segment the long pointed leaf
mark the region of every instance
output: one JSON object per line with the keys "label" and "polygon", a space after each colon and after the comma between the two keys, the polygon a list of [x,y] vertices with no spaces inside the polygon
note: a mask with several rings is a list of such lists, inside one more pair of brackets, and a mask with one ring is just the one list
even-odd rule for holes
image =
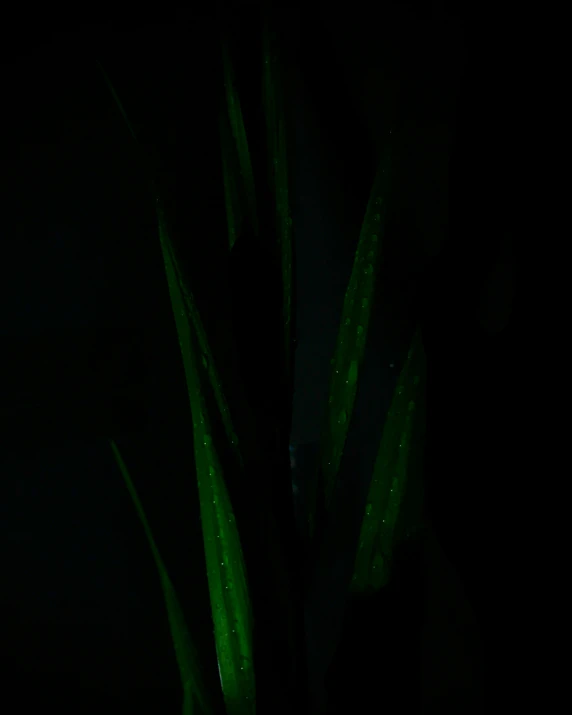
{"label": "long pointed leaf", "polygon": [[253,169],[248,144],[239,98],[236,89],[234,75],[228,49],[223,41],[222,49],[223,61],[224,83],[228,115],[232,134],[235,142],[241,176],[245,190],[251,226],[255,236],[259,236],[259,230]]}
{"label": "long pointed leaf", "polygon": [[243,215],[240,204],[240,195],[236,180],[236,175],[231,166],[231,159],[235,152],[235,148],[232,138],[229,134],[225,117],[219,116],[219,127],[224,190],[228,237],[229,241],[229,250],[233,248],[242,226]]}
{"label": "long pointed leaf", "polygon": [[183,614],[175,589],[169,576],[155,541],[145,513],[126,465],[115,442],[110,440],[112,450],[143,527],[158,570],[165,601],[174,648],[181,678],[184,695],[183,715],[193,715],[195,711],[194,705],[195,699],[199,706],[198,713],[208,715],[214,712],[209,694],[205,687],[199,658]]}
{"label": "long pointed leaf", "polygon": [[408,355],[400,374],[381,439],[367,500],[351,586],[353,591],[363,591],[368,588],[379,589],[389,580],[395,533],[407,486],[412,453],[419,446],[412,442],[415,420],[424,418],[419,412],[419,399],[424,387],[425,357],[419,329],[414,335]]}
{"label": "long pointed leaf", "polygon": [[159,227],[168,283],[184,366],[193,422],[194,446],[209,588],[215,631],[215,640],[222,688],[228,715],[241,715],[255,712],[255,685],[252,648],[252,617],[244,561],[234,515],[223,478],[220,462],[212,444],[210,423],[201,388],[194,352],[190,321],[182,291],[169,250],[165,224],[161,222]]}
{"label": "long pointed leaf", "polygon": [[317,481],[311,485],[309,512],[309,522],[310,534],[314,533],[317,499],[323,498],[326,508],[330,507],[335,493],[340,463],[353,410],[359,375],[364,353],[376,278],[381,260],[382,237],[385,220],[391,160],[391,141],[386,149],[373,186],[361,231],[351,276],[344,300],[337,342],[333,358],[326,418],[320,442],[320,465],[324,494],[319,494]]}
{"label": "long pointed leaf", "polygon": [[[287,372],[291,371],[292,329],[292,298],[293,284],[292,261],[292,223],[290,207],[285,127],[285,119],[283,109],[283,98],[279,81],[276,56],[273,51],[271,34],[268,28],[265,27],[263,57],[263,92],[267,132],[267,142],[270,180],[275,200],[276,224],[278,246],[282,276],[282,310],[284,362]],[[287,385],[291,377],[287,373],[286,378]]]}
{"label": "long pointed leaf", "polygon": [[[149,181],[155,200],[159,226],[164,228],[160,232],[161,245],[164,258],[168,255],[169,264],[182,293],[182,300],[184,304],[180,309],[185,311],[192,322],[198,341],[203,365],[208,375],[218,408],[222,417],[227,437],[235,453],[235,457],[238,464],[242,465],[243,459],[239,449],[238,439],[233,426],[227,401],[222,390],[222,383],[211,352],[204,327],[192,292],[186,283],[180,266],[175,254],[174,247],[169,237],[156,186],[152,176],[149,171]],[[100,69],[125,122],[138,147],[138,140],[134,130],[111,82],[100,63],[97,63]],[[144,157],[141,151],[139,156]]]}

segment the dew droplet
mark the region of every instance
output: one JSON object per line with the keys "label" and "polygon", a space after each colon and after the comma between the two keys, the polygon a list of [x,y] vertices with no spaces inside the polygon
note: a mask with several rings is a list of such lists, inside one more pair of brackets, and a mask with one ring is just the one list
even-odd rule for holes
{"label": "dew droplet", "polygon": [[347,414],[345,410],[342,410],[339,415],[338,420],[338,424],[345,424],[345,423],[347,419]]}
{"label": "dew droplet", "polygon": [[346,326],[349,326],[351,324],[351,320],[350,318],[346,318],[345,323]]}
{"label": "dew droplet", "polygon": [[363,298],[362,300],[361,307],[363,308],[367,308],[369,302],[368,298]]}
{"label": "dew droplet", "polygon": [[366,266],[365,271],[364,271],[366,275],[371,275],[373,272],[373,266],[371,263]]}
{"label": "dew droplet", "polygon": [[356,329],[356,331],[358,336],[363,334],[364,329],[362,325],[358,325]]}
{"label": "dew droplet", "polygon": [[372,505],[373,504],[370,503],[366,504],[365,511],[366,515],[371,515],[372,509]]}

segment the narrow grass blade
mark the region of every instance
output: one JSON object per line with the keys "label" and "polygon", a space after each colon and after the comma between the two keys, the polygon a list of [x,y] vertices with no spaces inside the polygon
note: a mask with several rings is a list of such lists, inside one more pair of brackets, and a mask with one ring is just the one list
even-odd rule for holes
{"label": "narrow grass blade", "polygon": [[[128,470],[114,441],[110,440],[112,450],[143,527],[158,570],[167,610],[171,633],[181,678],[184,695],[183,715],[209,715],[214,712],[208,692],[205,687],[199,659],[184,617],[177,595],[160,554],[143,508]],[[195,702],[200,707],[196,711]]]}
{"label": "narrow grass blade", "polygon": [[231,158],[235,154],[233,141],[228,130],[226,118],[220,115],[219,120],[219,128],[221,148],[221,153],[226,215],[227,219],[227,227],[229,243],[229,249],[232,250],[241,228],[243,221],[243,213],[240,206],[240,195],[235,177],[237,173],[231,169]]}
{"label": "narrow grass blade", "polygon": [[[238,438],[234,428],[228,403],[222,387],[222,383],[212,354],[204,326],[192,292],[185,279],[175,254],[173,244],[170,239],[166,221],[159,200],[157,206],[160,241],[169,287],[172,281],[177,286],[176,303],[173,303],[173,294],[171,292],[172,306],[177,324],[181,350],[182,352],[181,333],[182,326],[177,321],[180,316],[192,326],[197,339],[202,365],[207,374],[223,424],[228,441],[234,453],[237,464],[243,467],[243,456],[240,450]],[[183,362],[186,366],[191,357],[183,353]]]}
{"label": "narrow grass blade", "polygon": [[[279,79],[279,71],[276,54],[273,47],[271,31],[266,26],[263,37],[263,92],[266,122],[270,182],[275,201],[276,229],[282,276],[282,319],[284,331],[284,363],[288,372],[291,370],[292,334],[292,293],[293,289],[292,258],[292,223],[290,208],[287,151],[282,89]],[[289,373],[286,377],[287,385],[290,377]]]}
{"label": "narrow grass blade", "polygon": [[138,143],[138,139],[124,108],[113,85],[110,80],[102,64],[98,60],[96,63],[103,76],[104,80],[107,85],[129,131],[133,139]]}
{"label": "narrow grass blade", "polygon": [[419,330],[416,330],[407,358],[401,371],[381,439],[363,520],[351,586],[352,591],[378,590],[389,580],[396,529],[409,479],[413,452],[420,447],[413,440],[415,421],[424,418],[419,405],[424,388],[425,356]]}
{"label": "narrow grass blade", "polygon": [[225,95],[229,122],[236,149],[241,176],[245,191],[249,217],[254,236],[259,236],[259,231],[256,196],[253,170],[245,128],[239,99],[236,89],[234,74],[227,46],[223,41],[222,50]]}
{"label": "narrow grass blade", "polygon": [[382,235],[384,228],[389,181],[391,154],[391,143],[388,143],[385,154],[380,165],[369,200],[357,248],[352,272],[344,300],[337,342],[333,357],[326,417],[320,444],[320,463],[321,485],[324,491],[323,495],[318,492],[319,483],[313,482],[310,498],[309,521],[310,534],[314,533],[317,500],[323,498],[326,508],[330,508],[335,491],[340,463],[353,410],[359,375],[364,353],[376,278],[381,261]]}

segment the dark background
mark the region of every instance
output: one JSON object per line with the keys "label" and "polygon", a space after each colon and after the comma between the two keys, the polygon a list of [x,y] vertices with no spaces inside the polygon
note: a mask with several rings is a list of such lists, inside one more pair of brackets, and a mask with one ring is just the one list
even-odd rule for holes
{"label": "dark background", "polygon": [[[193,606],[187,616],[199,628],[208,597],[187,573],[187,559],[202,559],[195,497],[186,475],[192,468],[188,407],[150,197],[127,132],[94,63],[104,63],[170,198],[168,205],[215,354],[224,356],[223,374],[234,376],[238,368],[225,351],[231,327],[218,307],[225,298],[224,224],[217,117],[220,95],[217,17],[185,14],[175,23],[30,27],[19,23],[2,47],[0,76],[3,86],[0,257],[2,373],[2,481],[0,522],[3,563],[1,636],[3,689],[23,703],[52,703],[81,712],[120,702],[129,713],[145,705],[158,712],[176,712],[179,695],[177,673],[155,567],[106,439],[115,438],[133,475],[175,583]],[[315,457],[341,305],[379,152],[389,126],[395,135],[396,167],[387,233],[387,247],[343,469],[353,476],[357,523],[389,401],[415,322],[421,321],[429,373],[426,481],[430,535],[403,559],[392,588],[376,611],[394,615],[375,620],[366,608],[344,610],[339,591],[352,554],[342,552],[315,583],[310,600],[312,682],[318,699],[329,691],[331,713],[378,701],[434,712],[479,710],[485,682],[501,687],[495,657],[481,658],[485,632],[498,653],[510,645],[506,607],[511,558],[504,514],[513,486],[511,421],[515,375],[514,245],[517,163],[518,46],[512,42],[509,18],[475,11],[381,4],[378,16],[327,6],[277,12],[290,91],[297,285],[297,344],[292,434],[298,457],[297,480]],[[233,35],[248,130],[255,122],[257,71],[255,9],[242,5],[224,15]],[[331,662],[339,636],[350,659]],[[258,267],[245,262],[244,285],[261,274]],[[363,633],[375,633],[385,655]]]}

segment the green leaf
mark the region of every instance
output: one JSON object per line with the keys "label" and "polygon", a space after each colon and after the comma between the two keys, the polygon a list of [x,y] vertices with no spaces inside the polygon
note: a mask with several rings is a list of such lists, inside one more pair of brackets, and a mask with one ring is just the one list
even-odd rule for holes
{"label": "green leaf", "polygon": [[353,269],[345,295],[336,347],[331,361],[332,367],[326,416],[320,444],[320,468],[323,481],[323,494],[318,493],[318,481],[314,482],[310,496],[309,519],[310,533],[314,532],[317,501],[322,498],[326,507],[330,509],[336,489],[340,463],[353,411],[359,376],[364,354],[376,279],[382,258],[381,252],[389,186],[391,159],[391,140],[390,139],[373,185],[354,260]]}
{"label": "green leaf", "polygon": [[352,591],[364,591],[370,588],[378,590],[389,580],[397,524],[400,518],[409,481],[413,454],[422,447],[413,439],[415,420],[423,420],[424,416],[419,406],[424,389],[425,357],[419,328],[415,333],[395,390],[382,435],[366,504],[351,586]]}
{"label": "green leaf", "polygon": [[[114,441],[110,440],[112,450],[143,527],[158,570],[166,606],[172,638],[184,693],[184,704],[183,715],[192,715],[196,712],[202,715],[209,715],[214,712],[209,694],[205,687],[199,658],[181,608],[177,595],[155,541],[145,513],[128,470]],[[194,707],[195,702],[200,706],[197,712]]]}

